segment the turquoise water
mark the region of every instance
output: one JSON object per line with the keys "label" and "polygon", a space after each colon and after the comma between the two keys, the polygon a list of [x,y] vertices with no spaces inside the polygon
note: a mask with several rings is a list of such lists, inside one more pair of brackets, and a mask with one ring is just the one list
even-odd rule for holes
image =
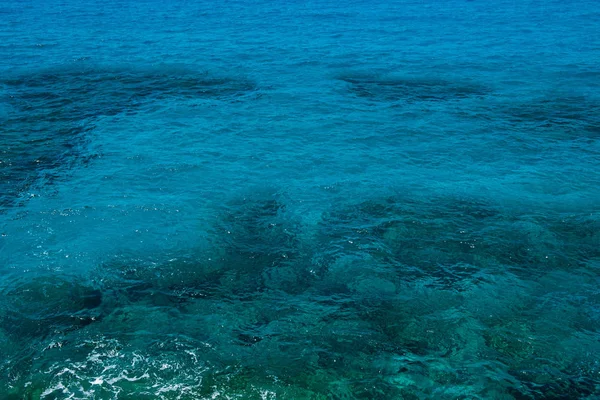
{"label": "turquoise water", "polygon": [[589,1],[439,1],[266,2],[245,0],[217,3],[185,1],[0,1],[0,399],[600,399],[600,3]]}

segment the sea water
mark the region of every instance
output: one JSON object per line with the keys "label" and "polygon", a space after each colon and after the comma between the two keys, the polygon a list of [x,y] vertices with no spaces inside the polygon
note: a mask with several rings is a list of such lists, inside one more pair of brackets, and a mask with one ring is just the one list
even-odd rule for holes
{"label": "sea water", "polygon": [[0,9],[0,399],[599,399],[600,393],[600,2],[583,0],[319,1],[233,1],[1,0]]}

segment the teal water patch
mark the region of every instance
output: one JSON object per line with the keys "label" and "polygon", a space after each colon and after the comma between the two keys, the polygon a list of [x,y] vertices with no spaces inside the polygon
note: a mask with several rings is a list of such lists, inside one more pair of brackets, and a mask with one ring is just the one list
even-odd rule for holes
{"label": "teal water patch", "polygon": [[38,1],[0,1],[0,355],[0,399],[98,399],[597,399],[600,388],[598,359],[600,239],[600,143],[598,135],[598,2],[587,1],[440,1],[434,5],[410,1],[298,2],[238,1],[217,7],[206,2]]}
{"label": "teal water patch", "polygon": [[255,85],[250,81],[240,78],[232,78],[179,66],[166,65],[146,68],[89,65],[85,62],[79,62],[71,65],[33,71],[12,72],[0,79],[0,87],[4,90],[2,101],[7,109],[4,113],[6,117],[0,128],[0,145],[2,149],[0,163],[1,185],[0,206],[4,208],[21,202],[36,194],[31,185],[46,186],[70,169],[84,166],[99,155],[86,152],[86,144],[98,118],[120,116],[124,118],[154,107],[160,107],[160,102],[199,99],[218,101],[233,101],[255,90]]}
{"label": "teal water patch", "polygon": [[42,277],[27,282],[17,281],[2,293],[2,331],[10,348],[3,364],[10,370],[4,395],[55,398],[77,396],[189,398],[241,396],[245,398],[406,398],[437,397],[592,398],[598,390],[597,332],[600,327],[597,298],[598,219],[587,215],[540,216],[475,199],[453,197],[418,200],[403,196],[378,198],[334,208],[323,214],[316,225],[305,226],[298,217],[288,213],[284,196],[261,194],[240,197],[225,205],[213,226],[212,248],[184,252],[175,259],[164,253],[109,261],[96,267],[87,285],[65,278]]}

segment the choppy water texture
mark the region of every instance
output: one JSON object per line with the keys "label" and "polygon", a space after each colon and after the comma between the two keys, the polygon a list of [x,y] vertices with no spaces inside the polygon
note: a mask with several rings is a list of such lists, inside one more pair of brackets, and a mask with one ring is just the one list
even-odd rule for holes
{"label": "choppy water texture", "polygon": [[600,5],[591,1],[443,1],[435,3],[394,1],[316,2],[227,2],[17,1],[0,2],[0,399],[600,399]]}

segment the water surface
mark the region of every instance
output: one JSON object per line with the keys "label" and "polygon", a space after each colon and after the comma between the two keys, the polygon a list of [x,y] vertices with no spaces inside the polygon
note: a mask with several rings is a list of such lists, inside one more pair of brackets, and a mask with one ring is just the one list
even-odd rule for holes
{"label": "water surface", "polygon": [[600,29],[600,5],[590,1],[444,1],[433,4],[409,1],[298,2],[236,1],[217,5],[204,2],[0,1],[0,363],[0,397],[10,399],[430,399],[598,399],[600,391],[600,281]]}

